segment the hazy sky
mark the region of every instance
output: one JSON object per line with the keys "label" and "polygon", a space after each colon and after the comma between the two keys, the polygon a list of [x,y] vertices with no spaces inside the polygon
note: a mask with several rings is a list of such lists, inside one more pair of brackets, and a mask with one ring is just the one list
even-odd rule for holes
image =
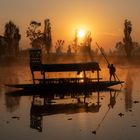
{"label": "hazy sky", "polygon": [[122,41],[123,35],[123,23],[126,18],[131,20],[133,26],[132,37],[134,41],[140,42],[140,19],[139,14],[140,4],[140,0],[0,0],[0,34],[2,35],[4,31],[4,24],[10,20],[11,20],[17,25],[18,25],[22,34],[21,47],[28,47],[30,46],[28,37],[26,39],[26,30],[31,20],[41,21],[43,26],[43,19],[49,18],[51,22],[52,26],[52,33],[54,42],[58,39],[64,39],[68,43],[72,42],[74,35],[75,29],[82,27],[87,29],[87,30],[91,31],[93,40],[93,46],[95,41],[98,41],[103,47],[108,48],[114,47],[117,41]]}

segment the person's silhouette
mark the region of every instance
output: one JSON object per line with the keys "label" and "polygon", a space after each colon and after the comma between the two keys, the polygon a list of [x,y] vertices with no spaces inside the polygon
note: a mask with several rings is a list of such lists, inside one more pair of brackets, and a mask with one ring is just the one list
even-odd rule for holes
{"label": "person's silhouette", "polygon": [[113,108],[116,103],[116,90],[113,95],[112,91],[110,91],[110,103],[108,105],[109,109],[110,107]]}
{"label": "person's silhouette", "polygon": [[115,75],[116,69],[113,64],[109,64],[108,66],[110,75],[110,82],[113,75],[115,82],[116,80],[116,76]]}

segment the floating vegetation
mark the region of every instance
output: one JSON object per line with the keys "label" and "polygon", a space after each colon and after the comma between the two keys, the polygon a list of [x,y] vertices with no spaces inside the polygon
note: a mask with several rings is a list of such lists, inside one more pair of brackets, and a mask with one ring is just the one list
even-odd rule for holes
{"label": "floating vegetation", "polygon": [[68,120],[72,120],[72,118],[68,118]]}
{"label": "floating vegetation", "polygon": [[13,116],[10,118],[19,120],[21,118],[17,116]]}
{"label": "floating vegetation", "polygon": [[95,134],[96,136],[96,131],[95,130],[91,132],[93,133],[91,134]]}
{"label": "floating vegetation", "polygon": [[136,103],[134,104],[139,103],[139,101],[135,101],[132,103]]}
{"label": "floating vegetation", "polygon": [[132,125],[131,127],[136,127],[136,125]]}
{"label": "floating vegetation", "polygon": [[122,113],[117,114],[121,117],[123,117],[125,115]]}

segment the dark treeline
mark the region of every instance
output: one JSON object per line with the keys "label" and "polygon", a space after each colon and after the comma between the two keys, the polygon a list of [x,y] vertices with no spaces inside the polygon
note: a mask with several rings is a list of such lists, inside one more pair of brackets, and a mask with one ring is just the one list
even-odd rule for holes
{"label": "dark treeline", "polygon": [[[92,59],[93,57],[101,55],[101,53],[98,49],[98,48],[93,46],[96,49],[92,49],[92,42],[91,32],[87,32],[82,40],[83,41],[79,41],[78,35],[78,31],[76,29],[75,34],[72,43],[67,46],[65,46],[65,40],[61,39],[56,41],[56,42],[53,46],[52,42],[51,23],[49,19],[45,19],[43,27],[44,25],[43,31],[39,28],[42,26],[40,22],[35,21],[31,21],[26,31],[27,38],[29,38],[30,42],[31,48],[36,49],[41,49],[43,53],[47,55],[50,54],[57,54],[54,56],[61,56],[68,55],[69,57],[75,55],[81,55],[81,54],[88,57]],[[19,28],[14,22],[10,21],[5,24],[4,34],[0,36],[0,57],[5,56],[3,57],[10,56],[16,56],[14,57],[28,53],[23,53],[23,51],[20,51],[20,48],[19,43],[21,39],[21,36]],[[117,42],[115,47],[114,47],[108,52],[105,51],[103,47],[101,47],[102,52],[109,56],[123,56],[128,58],[136,56],[140,56],[140,47],[139,43],[135,42],[133,42],[131,35],[132,30],[132,26],[131,21],[130,21],[126,19],[124,22],[124,34],[123,41],[121,41]],[[65,48],[65,51],[63,51],[63,48]]]}
{"label": "dark treeline", "polygon": [[10,21],[5,24],[5,28],[4,35],[2,36],[0,36],[0,56],[9,56],[9,55],[13,56],[17,56],[19,53],[19,42],[21,38],[20,32],[18,27],[11,21]]}

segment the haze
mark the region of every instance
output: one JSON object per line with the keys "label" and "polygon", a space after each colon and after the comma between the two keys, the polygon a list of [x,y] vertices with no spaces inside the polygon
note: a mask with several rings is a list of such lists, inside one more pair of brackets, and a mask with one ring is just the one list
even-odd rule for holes
{"label": "haze", "polygon": [[20,48],[26,48],[30,47],[29,40],[26,36],[26,30],[31,20],[41,21],[43,26],[43,19],[49,18],[51,22],[52,26],[52,30],[53,42],[54,42],[58,39],[64,39],[67,43],[71,43],[74,37],[74,33],[75,29],[83,27],[92,32],[93,43],[96,41],[100,43],[106,49],[115,47],[116,42],[122,41],[123,35],[123,24],[125,19],[131,20],[133,26],[132,35],[133,41],[140,42],[140,21],[139,14],[140,1],[138,0],[80,0],[0,0],[0,35],[3,35],[5,23],[11,20],[17,25],[19,26],[22,36],[20,43]]}

